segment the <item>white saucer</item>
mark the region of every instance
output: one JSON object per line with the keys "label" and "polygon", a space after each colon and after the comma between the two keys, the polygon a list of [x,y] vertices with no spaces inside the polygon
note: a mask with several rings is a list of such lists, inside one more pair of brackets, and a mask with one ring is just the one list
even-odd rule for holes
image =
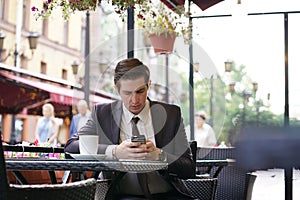
{"label": "white saucer", "polygon": [[101,160],[105,159],[106,155],[104,154],[91,154],[87,155],[81,154],[70,154],[70,156],[77,160]]}

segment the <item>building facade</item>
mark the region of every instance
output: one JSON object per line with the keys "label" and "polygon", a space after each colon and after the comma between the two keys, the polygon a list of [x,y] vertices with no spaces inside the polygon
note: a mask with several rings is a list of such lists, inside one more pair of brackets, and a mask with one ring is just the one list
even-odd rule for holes
{"label": "building facade", "polygon": [[[53,11],[50,17],[46,19],[36,18],[31,10],[31,6],[42,7],[44,1],[38,0],[0,0],[0,30],[5,36],[1,53],[1,63],[17,70],[22,70],[36,75],[33,77],[39,81],[70,88],[77,86],[84,90],[83,86],[85,79],[86,38],[88,33],[90,39],[89,58],[90,62],[88,79],[89,83],[89,88],[92,93],[103,93],[108,94],[108,99],[114,91],[112,78],[114,66],[118,60],[127,57],[127,24],[122,21],[110,5],[99,5],[95,11],[90,11],[88,16],[84,11],[72,13],[69,20],[65,21],[62,16],[59,9]],[[174,100],[173,94],[181,94],[181,85],[176,73],[170,73],[169,84],[165,83],[166,75],[165,56],[153,56],[153,50],[149,51],[149,47],[143,43],[144,35],[141,31],[134,31],[135,43],[135,56],[144,61],[150,68],[152,76],[153,86],[150,93],[152,99],[165,100],[166,93],[165,87],[168,86],[170,94],[169,99],[169,103],[178,103],[178,100]],[[2,131],[4,134],[4,141],[13,142],[27,141],[34,142],[34,131],[36,122],[41,114],[41,105],[37,111],[29,113],[23,112],[16,115],[0,112]],[[64,144],[68,138],[68,131],[71,118],[76,111],[74,104],[70,109],[71,116],[62,114],[59,141]],[[31,51],[27,38],[33,31],[39,35],[36,49]],[[73,75],[72,64],[77,63],[79,67],[77,73]],[[170,63],[177,65],[177,58],[171,58]],[[87,18],[88,17],[90,26],[87,33]],[[32,79],[31,75],[24,78]],[[38,103],[44,102],[40,98]]]}
{"label": "building facade", "polygon": [[[73,75],[72,65],[74,62],[78,63],[80,68],[84,68],[84,64],[86,29],[86,16],[85,12],[78,12],[71,15],[69,20],[65,21],[58,10],[53,12],[49,18],[45,19],[40,18],[36,19],[31,10],[31,6],[42,7],[44,1],[36,0],[0,0],[0,32],[5,35],[3,46],[1,50],[1,63],[14,68],[27,71],[36,74],[40,74],[44,77],[48,77],[50,79],[40,79],[39,81],[46,81],[52,84],[70,88],[76,82],[78,77],[82,78],[84,75],[84,70],[81,70],[81,74]],[[15,143],[16,142],[26,141],[33,142],[36,122],[40,115],[29,115],[25,113],[14,115],[5,113],[1,113],[1,126],[4,137],[4,141]],[[70,116],[61,117],[61,121],[59,141],[64,144],[68,137],[68,129],[70,122]],[[39,35],[36,50],[30,50],[27,37],[33,32]],[[93,25],[93,18],[96,18],[96,12],[90,15],[91,23]],[[76,113],[75,106],[72,106],[72,112]],[[93,35],[93,28],[89,34]],[[60,83],[67,83],[63,85]],[[57,80],[57,82],[51,80]]]}

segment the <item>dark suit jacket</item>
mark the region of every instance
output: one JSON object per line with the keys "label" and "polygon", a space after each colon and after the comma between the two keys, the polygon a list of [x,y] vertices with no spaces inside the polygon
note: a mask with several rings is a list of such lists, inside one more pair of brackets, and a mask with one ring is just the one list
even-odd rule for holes
{"label": "dark suit jacket", "polygon": [[[177,106],[149,100],[153,126],[155,135],[156,146],[164,150],[167,155],[167,160],[169,164],[167,173],[182,179],[193,178],[195,177],[195,164],[192,159],[192,156],[187,139],[181,114],[180,108]],[[116,101],[112,103],[96,105],[94,106],[92,114],[92,119],[88,121],[86,125],[80,129],[78,133],[68,140],[65,148],[65,152],[75,153],[79,153],[79,146],[78,139],[80,134],[95,134],[99,135],[99,146],[98,153],[104,154],[108,145],[113,144],[119,144],[120,134],[120,128],[122,112],[122,101]],[[182,189],[180,181],[176,180],[172,178],[172,182]]]}

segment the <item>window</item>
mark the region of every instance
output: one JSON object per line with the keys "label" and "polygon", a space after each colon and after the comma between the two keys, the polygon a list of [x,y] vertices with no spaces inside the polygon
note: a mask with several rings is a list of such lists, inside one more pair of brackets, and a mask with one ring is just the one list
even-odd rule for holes
{"label": "window", "polygon": [[26,69],[28,69],[28,58],[23,54],[21,54],[20,57],[21,68]]}
{"label": "window", "polygon": [[42,30],[42,34],[47,37],[48,35],[48,26],[49,22],[48,19],[43,19]]}
{"label": "window", "polygon": [[68,44],[68,37],[69,29],[69,25],[68,21],[66,21],[64,22],[63,37],[63,44],[66,45]]}
{"label": "window", "polygon": [[8,18],[8,12],[6,11],[10,10],[8,8],[8,0],[0,0],[0,19],[5,20]]}
{"label": "window", "polygon": [[67,80],[67,70],[66,69],[62,69],[62,79]]}
{"label": "window", "polygon": [[4,9],[5,1],[4,0],[0,0],[0,19],[4,19]]}
{"label": "window", "polygon": [[27,1],[23,1],[23,16],[22,27],[26,29],[28,29],[29,25],[29,21],[28,16],[30,9],[28,6]]}
{"label": "window", "polygon": [[42,74],[46,74],[47,70],[47,64],[45,62],[41,62],[41,68],[40,73]]}
{"label": "window", "polygon": [[7,56],[8,52],[6,49],[2,49],[0,52],[0,61],[5,63],[6,59],[8,55]]}

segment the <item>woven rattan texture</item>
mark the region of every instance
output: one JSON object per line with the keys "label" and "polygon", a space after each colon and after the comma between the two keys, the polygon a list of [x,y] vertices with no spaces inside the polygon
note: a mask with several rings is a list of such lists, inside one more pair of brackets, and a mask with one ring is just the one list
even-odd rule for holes
{"label": "woven rattan texture", "polygon": [[96,186],[95,200],[104,200],[107,192],[109,188],[111,181],[109,180],[98,180]]}
{"label": "woven rattan texture", "polygon": [[83,171],[81,170],[88,171],[109,171],[113,170],[124,171],[129,171],[144,172],[164,169],[168,166],[166,162],[152,161],[143,161],[139,162],[125,161],[91,161],[81,160],[83,161],[77,160],[57,160],[27,159],[8,159],[6,162],[6,168],[12,170],[22,170],[26,167],[26,170],[64,170]]}
{"label": "woven rattan texture", "polygon": [[10,185],[8,197],[9,200],[94,200],[95,196],[96,184],[96,180],[91,178],[86,180],[70,183],[65,184],[39,185]]}
{"label": "woven rattan texture", "polygon": [[[228,166],[223,168],[218,176],[218,183],[216,195],[216,200],[242,200],[246,198],[247,192],[246,194],[247,188],[247,180],[246,176],[247,172],[237,167],[233,166]],[[226,158],[235,159],[235,148],[197,148],[197,159],[228,159]],[[215,174],[216,168],[211,169],[211,175]]]}
{"label": "woven rattan texture", "polygon": [[151,165],[144,162],[138,163],[134,161],[125,161],[127,162],[122,162],[121,166],[121,170],[124,171],[141,171],[150,172],[156,170],[164,169],[167,166],[163,163],[159,162],[152,162]]}
{"label": "woven rattan texture", "polygon": [[203,200],[214,200],[215,198],[216,191],[217,187],[217,178],[204,178],[202,179],[190,179],[184,180],[184,183],[188,189],[193,198],[195,198]]}

